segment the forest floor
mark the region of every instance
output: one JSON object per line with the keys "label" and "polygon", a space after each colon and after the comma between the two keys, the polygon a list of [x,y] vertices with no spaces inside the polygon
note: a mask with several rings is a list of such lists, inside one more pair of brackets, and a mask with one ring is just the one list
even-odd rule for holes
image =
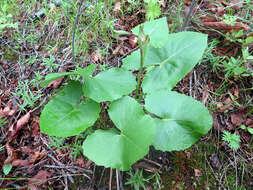
{"label": "forest floor", "polygon": [[[167,18],[170,34],[184,30],[208,34],[208,46],[200,63],[176,86],[174,90],[192,97],[206,106],[213,117],[213,125],[209,133],[190,148],[183,151],[161,152],[151,148],[148,155],[133,165],[132,170],[128,172],[121,172],[99,166],[86,158],[82,154],[82,143],[85,137],[84,133],[76,137],[60,138],[52,137],[40,132],[40,115],[43,108],[52,96],[62,88],[67,80],[58,80],[43,88],[39,85],[48,73],[70,71],[95,63],[100,70],[112,67],[119,67],[123,58],[137,48],[136,36],[131,33],[131,29],[146,20],[149,7],[145,1],[122,0],[114,1],[109,0],[85,1],[80,8],[80,1],[56,0],[52,1],[40,0],[1,0],[0,5],[0,189],[73,189],[92,190],[118,189],[135,189],[139,185],[144,185],[146,189],[184,190],[212,189],[241,190],[253,190],[253,56],[253,2],[236,0],[230,1],[213,0],[213,1],[163,0],[159,1],[160,12],[158,16]],[[130,32],[130,34],[117,34],[117,30]]]}

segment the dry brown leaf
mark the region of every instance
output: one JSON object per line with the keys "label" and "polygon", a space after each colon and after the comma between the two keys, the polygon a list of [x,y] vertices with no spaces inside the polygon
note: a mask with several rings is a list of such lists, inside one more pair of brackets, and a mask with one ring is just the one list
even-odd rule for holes
{"label": "dry brown leaf", "polygon": [[132,48],[135,48],[136,47],[138,43],[138,39],[137,36],[133,35],[130,35],[129,39],[129,43]]}
{"label": "dry brown leaf", "polygon": [[30,164],[28,160],[26,160],[16,159],[12,161],[12,166],[16,167],[20,167],[27,166]]}
{"label": "dry brown leaf", "polygon": [[31,188],[37,189],[36,187],[37,185],[41,185],[47,182],[47,181],[51,176],[53,174],[45,170],[40,170],[30,181],[29,179],[28,185],[30,185],[33,187]]}
{"label": "dry brown leaf", "polygon": [[83,168],[87,168],[86,167],[85,163],[84,158],[81,157],[76,159],[76,164],[81,167]]}
{"label": "dry brown leaf", "polygon": [[9,130],[10,134],[8,141],[9,139],[9,141],[12,140],[13,137],[17,134],[19,130],[21,130],[22,127],[27,124],[29,120],[31,115],[31,111],[29,111],[29,112],[18,120],[17,123],[12,125]]}
{"label": "dry brown leaf", "polygon": [[201,171],[197,169],[194,169],[195,178],[196,177],[201,177],[202,175]]}
{"label": "dry brown leaf", "polygon": [[15,150],[10,146],[8,142],[7,142],[5,147],[6,147],[7,152],[8,156],[6,160],[5,159],[4,164],[8,164],[12,163],[13,160],[17,158],[17,154]]}
{"label": "dry brown leaf", "polygon": [[225,8],[223,7],[218,7],[217,10],[217,16],[219,16],[224,15],[225,11]]}
{"label": "dry brown leaf", "polygon": [[93,52],[90,57],[93,62],[95,63],[99,61],[101,64],[103,62],[103,58],[101,54],[100,54],[98,50],[97,50]]}
{"label": "dry brown leaf", "polygon": [[203,23],[205,27],[211,28],[219,30],[223,30],[230,31],[232,30],[237,31],[242,29],[245,30],[249,30],[250,28],[250,27],[244,24],[238,23],[238,22],[234,25],[233,26],[223,22],[205,22]]}
{"label": "dry brown leaf", "polygon": [[113,55],[115,55],[119,52],[123,45],[123,42],[119,44],[113,51]]}
{"label": "dry brown leaf", "polygon": [[203,23],[208,22],[217,22],[218,21],[217,18],[213,17],[214,16],[205,15],[201,15],[200,18]]}
{"label": "dry brown leaf", "polygon": [[244,114],[240,112],[238,113],[233,113],[230,115],[231,119],[231,121],[234,125],[239,126],[242,124],[243,120],[243,118]]}
{"label": "dry brown leaf", "polygon": [[59,78],[51,82],[46,86],[49,87],[56,89],[57,88],[58,88],[61,83],[62,83],[63,79],[64,78]]}

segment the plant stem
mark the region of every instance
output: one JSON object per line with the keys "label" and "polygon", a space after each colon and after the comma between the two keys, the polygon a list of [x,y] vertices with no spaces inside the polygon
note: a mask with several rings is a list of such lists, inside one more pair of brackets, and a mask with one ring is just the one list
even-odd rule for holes
{"label": "plant stem", "polygon": [[136,100],[139,94],[138,102],[140,102],[141,98],[141,93],[139,93],[141,86],[141,77],[143,70],[144,62],[144,58],[145,58],[147,46],[149,42],[149,36],[144,34],[144,28],[143,30],[144,26],[142,24],[139,29],[138,42],[138,44],[140,48],[140,66],[138,76],[136,91],[135,98]]}
{"label": "plant stem", "polygon": [[[140,50],[141,57],[140,62],[140,67],[138,75],[137,86],[136,90],[135,99],[137,99],[137,95],[138,96],[141,85],[141,77],[143,69],[144,59],[143,48],[141,45]],[[140,98],[139,97],[138,102],[140,102]]]}

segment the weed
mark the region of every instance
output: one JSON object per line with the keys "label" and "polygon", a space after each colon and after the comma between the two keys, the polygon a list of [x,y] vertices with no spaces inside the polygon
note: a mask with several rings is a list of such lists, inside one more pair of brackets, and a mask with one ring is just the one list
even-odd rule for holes
{"label": "weed", "polygon": [[239,142],[240,144],[240,136],[236,134],[232,134],[228,131],[224,131],[222,136],[222,140],[226,142],[227,142],[231,149],[234,149],[232,150],[237,151],[240,147]]}
{"label": "weed", "polygon": [[50,72],[52,72],[55,68],[59,67],[59,64],[56,63],[55,58],[52,54],[49,58],[43,58],[43,62],[40,64],[46,66],[48,69],[49,67]]}
{"label": "weed", "polygon": [[235,59],[234,57],[228,58],[230,57],[227,57],[228,61],[224,60],[223,63],[225,75],[226,78],[231,78],[229,77],[233,76],[237,77],[241,75],[245,72],[244,64],[243,66],[242,63],[240,59]]}
{"label": "weed", "polygon": [[36,102],[40,99],[42,95],[39,90],[35,91],[32,91],[30,87],[30,82],[26,81],[19,81],[17,88],[16,87],[16,92],[12,92],[13,97],[16,99],[21,99],[22,101],[21,103],[17,103],[18,106],[20,110],[26,110],[26,108],[30,108],[34,106]]}
{"label": "weed", "polygon": [[253,128],[249,127],[244,126],[246,125],[241,125],[240,128],[248,132],[252,135],[253,135]]}
{"label": "weed", "polygon": [[147,11],[146,14],[146,19],[149,20],[153,20],[161,15],[161,9],[158,3],[158,0],[144,0],[146,1],[143,1],[147,3],[146,7],[145,7]]}
{"label": "weed", "polygon": [[145,179],[143,176],[143,170],[136,170],[136,173],[135,171],[134,175],[132,171],[128,172],[128,174],[130,177],[126,183],[124,184],[127,185],[133,185],[134,189],[135,190],[139,190],[141,186],[144,190],[146,190],[145,183],[148,183],[150,179]]}
{"label": "weed", "polygon": [[7,125],[7,119],[3,118],[2,119],[0,115],[0,127],[3,127],[6,123]]}
{"label": "weed", "polygon": [[56,147],[58,149],[62,149],[66,148],[71,150],[71,153],[69,154],[73,155],[74,161],[80,154],[81,156],[82,150],[82,142],[84,138],[87,135],[83,134],[85,135],[80,134],[75,137],[74,142],[70,144],[66,144],[65,142],[67,139],[65,138],[49,136],[50,143],[49,146],[54,147]]}
{"label": "weed", "polygon": [[9,13],[8,14],[8,9],[10,6],[8,1],[6,0],[2,0],[0,6],[1,10],[0,11],[0,33],[6,28],[12,28],[16,29],[18,28],[18,24],[13,22],[13,15]]}

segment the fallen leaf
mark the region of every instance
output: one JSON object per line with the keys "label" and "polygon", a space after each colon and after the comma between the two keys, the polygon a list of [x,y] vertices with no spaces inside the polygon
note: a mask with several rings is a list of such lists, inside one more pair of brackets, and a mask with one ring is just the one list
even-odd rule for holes
{"label": "fallen leaf", "polygon": [[8,142],[7,142],[5,146],[6,148],[8,157],[7,158],[4,162],[4,166],[5,164],[9,164],[12,163],[13,160],[17,158],[17,154],[15,150],[10,146]]}
{"label": "fallen leaf", "polygon": [[12,162],[12,166],[16,167],[20,167],[27,166],[29,165],[29,161],[27,160],[15,159],[17,160],[13,160]]}
{"label": "fallen leaf", "polygon": [[224,30],[229,31],[233,30],[234,31],[238,31],[242,29],[245,30],[245,31],[250,29],[250,27],[244,24],[238,23],[238,22],[233,25],[233,26],[228,24],[224,22],[205,22],[203,23],[205,27],[210,28],[216,29],[219,30]]}
{"label": "fallen leaf", "polygon": [[230,115],[231,121],[234,125],[239,126],[241,125],[243,121],[243,117],[245,114],[241,112],[237,112],[239,113],[233,113]]}
{"label": "fallen leaf", "polygon": [[33,186],[30,188],[38,189],[35,187],[43,184],[46,183],[49,178],[50,178],[52,174],[49,172],[45,170],[40,170],[33,178],[28,181],[28,185],[29,185]]}
{"label": "fallen leaf", "polygon": [[216,17],[211,16],[207,15],[201,15],[200,18],[202,22],[217,22],[218,21]]}
{"label": "fallen leaf", "polygon": [[134,48],[137,46],[138,40],[137,36],[133,35],[130,35],[129,39],[129,43],[133,49]]}
{"label": "fallen leaf", "polygon": [[223,7],[218,7],[217,10],[217,16],[219,16],[224,15],[225,11],[225,8]]}
{"label": "fallen leaf", "polygon": [[81,167],[84,168],[86,167],[85,163],[84,158],[80,157],[82,158],[77,158],[76,160],[76,164]]}
{"label": "fallen leaf", "polygon": [[49,87],[56,89],[57,88],[58,88],[61,83],[62,83],[63,79],[64,78],[59,78],[51,82],[46,86]]}
{"label": "fallen leaf", "polygon": [[91,60],[95,63],[99,61],[101,64],[103,62],[103,58],[101,54],[100,54],[98,50],[94,51],[90,56]]}
{"label": "fallen leaf", "polygon": [[196,177],[201,177],[202,175],[201,171],[197,169],[194,169],[195,178]]}
{"label": "fallen leaf", "polygon": [[115,55],[119,52],[123,45],[123,42],[121,43],[114,49],[112,53],[114,54],[112,55]]}
{"label": "fallen leaf", "polygon": [[17,134],[19,130],[21,130],[23,126],[27,124],[30,118],[31,112],[30,110],[29,112],[18,120],[17,123],[12,125],[9,130],[10,134],[8,141],[9,139],[9,141],[12,140],[13,137]]}

